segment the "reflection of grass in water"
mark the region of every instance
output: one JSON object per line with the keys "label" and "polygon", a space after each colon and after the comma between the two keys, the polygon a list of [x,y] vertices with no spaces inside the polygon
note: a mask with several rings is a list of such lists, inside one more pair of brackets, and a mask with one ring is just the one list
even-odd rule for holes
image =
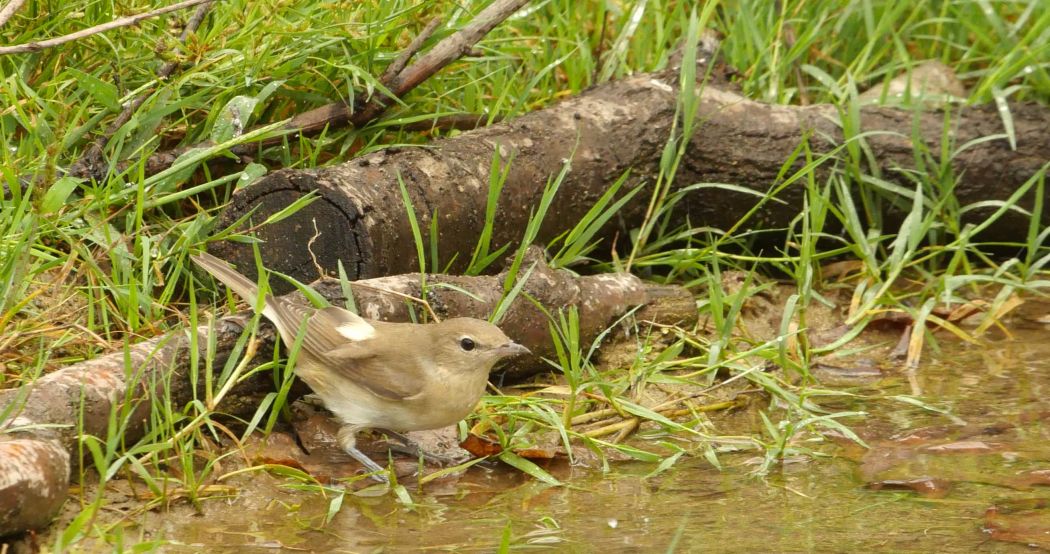
{"label": "reflection of grass in water", "polygon": [[[1017,307],[1020,296],[1046,286],[1047,228],[1041,222],[1045,175],[1036,175],[1003,204],[959,206],[950,161],[970,145],[952,144],[948,112],[943,150],[934,151],[914,140],[920,170],[906,175],[906,187],[871,169],[868,138],[859,127],[858,83],[871,86],[926,59],[941,59],[969,79],[972,101],[1050,99],[1050,83],[1037,41],[1050,24],[1023,4],[997,4],[985,12],[981,3],[809,2],[706,4],[698,16],[687,12],[688,3],[658,0],[620,4],[549,2],[500,26],[480,45],[480,55],[430,79],[385,120],[366,129],[342,130],[259,153],[270,167],[310,167],[394,144],[423,142],[427,138],[400,130],[399,124],[429,114],[462,111],[512,117],[604,79],[662,67],[682,37],[696,38],[705,21],[725,35],[721,54],[741,72],[738,83],[749,97],[780,103],[832,102],[838,105],[846,140],[832,153],[817,155],[801,143],[751,212],[730,230],[672,226],[669,213],[684,195],[739,193],[731,184],[698,183],[670,189],[689,136],[704,129],[692,88],[682,90],[678,127],[669,139],[660,174],[646,186],[648,216],[642,228],[624,230],[618,240],[628,259],[596,262],[609,245],[594,247],[594,231],[602,221],[617,222],[618,199],[611,196],[583,222],[566,222],[567,235],[549,249],[557,264],[581,272],[629,269],[652,280],[684,284],[696,291],[703,328],[653,330],[626,319],[640,354],[622,367],[596,365],[591,344],[580,344],[569,313],[550,315],[552,341],[561,348],[553,365],[564,378],[569,394],[490,397],[477,417],[507,446],[526,444],[544,432],[603,453],[614,451],[645,461],[643,472],[672,476],[693,454],[723,466],[743,448],[770,478],[793,467],[776,462],[822,451],[821,432],[849,433],[838,421],[860,409],[825,410],[855,398],[814,386],[809,372],[814,357],[855,353],[847,343],[880,315],[902,313],[914,320],[905,363],[913,368],[948,335],[977,340]],[[167,23],[156,22],[36,54],[2,58],[0,128],[7,142],[0,152],[3,179],[13,196],[0,204],[0,379],[6,388],[30,382],[39,372],[111,351],[169,328],[201,321],[185,259],[209,236],[229,236],[232,231],[213,229],[216,208],[229,198],[231,177],[186,178],[202,159],[224,152],[224,145],[191,155],[165,175],[143,179],[138,167],[83,185],[59,178],[132,91],[150,85],[154,54]],[[175,54],[190,61],[154,91],[107,151],[107,160],[135,159],[168,143],[227,139],[229,109],[251,105],[244,123],[267,122],[373,86],[383,64],[436,10],[458,26],[466,17],[453,6],[394,2],[329,8],[315,2],[292,2],[274,18],[272,6],[216,4],[197,37]],[[271,428],[280,420],[290,379],[277,359],[263,368],[240,367],[241,354],[252,346],[250,329],[230,362],[218,367],[209,359],[193,360],[193,377],[206,392],[187,406],[171,405],[162,392],[149,415],[150,434],[133,445],[123,441],[130,405],[113,414],[106,437],[84,437],[77,458],[91,461],[105,480],[128,477],[153,497],[147,507],[184,500],[203,508],[209,496],[228,494],[215,486],[230,455],[215,453],[215,443],[241,437],[244,428]],[[700,391],[718,384],[717,374],[771,395],[754,435],[729,437],[699,409],[723,399],[661,407],[644,404],[645,392],[671,386]],[[89,536],[114,544],[142,541],[118,520],[99,523],[106,497],[82,492],[76,500],[84,509],[59,531],[51,545],[61,549]],[[250,372],[273,370],[279,391],[265,398],[254,418],[236,425],[221,417],[223,391]],[[69,9],[79,17],[17,18],[6,26],[12,42],[55,36],[108,20],[115,14],[85,5]],[[759,207],[802,189],[807,204],[777,251],[763,250]],[[785,278],[797,288],[782,301],[773,334],[748,335],[748,306],[772,288],[751,271]],[[824,303],[843,306],[853,327],[838,341],[825,345],[812,341],[813,313]],[[980,229],[1005,214],[1026,211],[1033,225],[1012,244],[984,245],[974,238]],[[899,410],[943,410],[919,369],[911,369],[912,383],[893,405]],[[501,258],[507,245],[490,244],[500,187],[492,186],[487,231],[471,258],[477,272]],[[419,258],[435,271],[440,266],[431,228],[417,228]],[[984,299],[976,325],[963,326],[942,309]],[[891,204],[907,214],[899,229],[891,229],[879,214]],[[992,208],[984,222],[960,228],[960,216],[979,207]],[[597,437],[578,418],[609,409]],[[986,255],[987,245],[1018,254],[1005,262]],[[500,184],[508,162],[494,159],[493,185]],[[24,173],[40,175],[21,195],[17,178]],[[847,261],[847,273],[833,279],[829,262]],[[741,287],[727,286],[730,274],[746,272]],[[254,164],[243,175],[247,183],[264,169]],[[738,505],[733,518],[761,511]],[[800,512],[816,515],[814,504],[801,501]],[[643,189],[627,179],[624,195]],[[1004,134],[1013,127],[1005,111]],[[81,471],[81,484],[95,478]]]}

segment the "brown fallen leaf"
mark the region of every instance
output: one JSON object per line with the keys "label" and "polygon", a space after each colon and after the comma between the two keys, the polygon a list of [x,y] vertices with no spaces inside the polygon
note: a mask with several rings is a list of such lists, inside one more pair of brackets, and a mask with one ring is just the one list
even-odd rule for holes
{"label": "brown fallen leaf", "polygon": [[478,457],[495,456],[502,452],[502,447],[499,443],[488,438],[477,435],[473,433],[469,433],[466,438],[460,443],[460,447],[464,449],[474,456]]}
{"label": "brown fallen leaf", "polygon": [[984,518],[983,531],[993,539],[998,541],[1018,543],[1050,550],[1050,500],[1044,499],[1024,499],[1018,502],[1003,503],[987,509]]}
{"label": "brown fallen leaf", "polygon": [[929,453],[940,454],[976,454],[1000,452],[1006,448],[1003,444],[997,443],[992,443],[976,440],[965,440],[927,446],[923,447],[922,450]]}
{"label": "brown fallen leaf", "polygon": [[874,481],[867,484],[867,488],[878,491],[882,490],[897,491],[913,491],[927,498],[937,499],[946,497],[951,489],[951,481],[934,477],[924,476],[910,479],[890,479],[879,481]]}
{"label": "brown fallen leaf", "polygon": [[1050,486],[1050,469],[1042,469],[1040,470],[1031,470],[1022,472],[1015,476],[1008,478],[1008,485],[1021,490],[1028,490],[1035,486]]}

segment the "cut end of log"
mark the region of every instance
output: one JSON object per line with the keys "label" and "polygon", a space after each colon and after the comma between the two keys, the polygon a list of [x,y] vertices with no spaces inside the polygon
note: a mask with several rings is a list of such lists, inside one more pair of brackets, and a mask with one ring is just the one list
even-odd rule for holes
{"label": "cut end of log", "polygon": [[66,449],[55,441],[30,438],[0,439],[0,457],[2,461],[0,473],[0,537],[47,526],[66,500],[70,471],[70,457]]}
{"label": "cut end of log", "polygon": [[[355,280],[371,276],[368,249],[362,245],[368,241],[358,223],[358,210],[341,195],[323,193],[292,216],[264,225],[260,224],[312,192],[324,192],[324,185],[315,179],[315,173],[308,171],[286,172],[282,171],[269,176],[264,187],[249,187],[237,194],[219,219],[219,228],[224,229],[235,223],[238,216],[251,212],[249,219],[238,226],[237,231],[252,230],[253,236],[261,241],[258,247],[264,266],[276,269],[302,282],[310,282],[319,278],[318,267],[329,276],[338,275],[338,268],[334,260],[342,260],[348,279]],[[209,245],[209,252],[233,264],[250,279],[258,278],[253,243],[226,240]],[[292,291],[293,286],[281,279],[272,279],[269,286],[278,294]]]}

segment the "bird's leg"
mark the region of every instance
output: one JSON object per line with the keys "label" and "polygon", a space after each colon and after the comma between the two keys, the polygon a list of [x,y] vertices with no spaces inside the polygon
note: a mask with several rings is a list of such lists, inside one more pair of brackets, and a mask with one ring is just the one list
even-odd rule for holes
{"label": "bird's leg", "polygon": [[337,434],[337,440],[339,444],[344,450],[348,454],[363,465],[371,474],[371,476],[374,480],[385,483],[390,482],[385,474],[386,470],[362,452],[356,448],[356,433],[363,427],[354,425],[347,425],[340,428]]}

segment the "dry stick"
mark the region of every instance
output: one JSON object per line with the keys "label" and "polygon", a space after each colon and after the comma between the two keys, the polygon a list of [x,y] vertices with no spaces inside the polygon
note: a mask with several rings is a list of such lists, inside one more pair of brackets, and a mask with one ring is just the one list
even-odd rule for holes
{"label": "dry stick", "polygon": [[0,47],[0,55],[25,53],[38,51],[118,28],[130,26],[143,20],[215,0],[186,0],[179,3],[145,13],[120,18],[73,33],[50,39],[11,46]]}
{"label": "dry stick", "polygon": [[[359,127],[371,121],[355,117],[354,107],[344,102],[334,102],[293,117],[285,127],[298,130],[303,134],[312,134],[320,131],[327,127],[340,126],[345,123]],[[422,48],[423,44],[437,29],[441,22],[440,18],[435,17],[427,25],[410,43],[386,69],[380,79],[383,86],[388,88],[395,97],[402,97],[407,91],[399,93],[391,88],[397,77],[415,54]],[[271,141],[281,140],[281,137],[274,137]],[[383,112],[376,113],[376,117]]]}
{"label": "dry stick", "polygon": [[0,8],[0,27],[6,24],[10,19],[24,3],[25,0],[11,0],[2,8]]}
{"label": "dry stick", "polygon": [[[420,84],[441,69],[472,50],[474,45],[497,25],[530,1],[528,0],[496,0],[484,9],[469,23],[460,30],[440,42],[417,61],[400,73],[387,86],[399,98]],[[386,109],[387,99],[377,97],[369,101],[360,112],[354,114],[353,120],[361,119],[368,121],[374,119]]]}
{"label": "dry stick", "polygon": [[[503,117],[477,113],[463,112],[403,123],[392,122],[388,126],[407,131],[422,132],[437,130],[447,131],[452,130],[466,131],[502,121]],[[175,148],[161,152],[155,153],[148,163],[156,165],[156,159],[163,156],[174,159],[191,149],[203,146],[213,146],[214,142],[206,141],[190,146]],[[178,141],[185,138],[185,133],[172,133],[167,135],[168,141]],[[265,146],[272,145],[277,139],[265,139],[252,144],[260,143]],[[157,166],[158,170],[151,170],[148,164],[146,170],[147,174],[154,174],[167,166]],[[288,121],[289,128],[294,128],[295,117]]]}
{"label": "dry stick", "polygon": [[[401,98],[432,75],[470,51],[474,44],[523,5],[527,4],[529,0],[497,0],[484,9],[470,22],[457,32],[441,41],[418,61],[383,83],[395,98]],[[326,129],[338,128],[348,124],[354,127],[361,127],[377,118],[385,112],[391,99],[377,95],[360,107],[352,106],[344,102],[335,102],[294,116],[285,126],[286,130],[297,132],[302,135],[314,135]],[[147,174],[155,174],[170,167],[182,152],[203,145],[199,144],[151,154],[145,165]],[[272,146],[284,140],[284,136],[278,136],[251,143],[243,144],[230,149],[230,153],[239,156],[246,156],[260,146]],[[414,50],[419,48],[424,40],[414,40],[392,64],[404,58],[406,64]],[[432,25],[436,31],[437,24],[432,20],[419,36],[433,33]]]}
{"label": "dry stick", "polygon": [[[125,104],[124,108],[114,121],[110,123],[105,132],[93,142],[77,162],[71,167],[70,174],[74,176],[85,178],[92,177],[99,181],[103,175],[100,174],[104,148],[119,129],[129,121],[132,115],[147,99],[149,91],[144,91]],[[179,43],[185,43],[190,35],[197,30],[215,0],[206,0],[203,4],[199,5],[186,24],[179,38]],[[180,64],[174,59],[167,62],[158,70],[156,75],[158,83],[168,78]]]}
{"label": "dry stick", "polygon": [[[618,442],[623,440],[640,423],[636,417],[609,425],[587,431],[583,435],[591,438],[595,438],[617,432],[621,433],[611,442]],[[722,402],[703,406],[694,409],[690,408],[684,408],[659,412],[666,417],[671,418],[689,415],[695,411],[700,411],[705,412],[729,409],[737,405],[733,402]]]}
{"label": "dry stick", "polygon": [[422,48],[424,42],[431,37],[441,23],[441,17],[436,17],[431,19],[418,36],[416,36],[394,61],[389,64],[381,78],[381,82],[385,85],[390,82],[400,74],[414,55]]}
{"label": "dry stick", "polygon": [[637,423],[633,418],[628,420],[623,420],[616,423],[591,430],[582,433],[583,436],[591,438],[595,438],[610,434],[614,432],[617,432],[624,428],[629,427]]}
{"label": "dry stick", "polygon": [[620,443],[624,440],[637,429],[640,423],[639,419],[635,417],[627,421],[628,425],[622,428],[611,441],[614,445]]}
{"label": "dry stick", "polygon": [[[295,116],[285,125],[285,129],[303,135],[314,135],[326,128],[336,128],[349,120],[337,113],[346,106],[341,103],[334,103]],[[477,114],[465,113],[434,118],[429,120],[413,122],[397,126],[408,131],[426,132],[434,129],[466,131],[501,121],[501,118]],[[144,170],[146,175],[154,175],[169,168],[181,155],[190,150],[215,145],[210,141],[205,141],[200,143],[153,153],[147,158]],[[230,153],[241,158],[237,163],[242,164],[260,146],[265,147],[279,144],[283,139],[283,135],[238,145],[230,149]],[[352,123],[356,126],[362,126],[368,122]],[[121,170],[126,169],[128,164],[122,164]],[[213,175],[227,174],[213,171]]]}
{"label": "dry stick", "polygon": [[359,281],[354,281],[354,286],[357,287],[375,291],[382,294],[388,294],[421,304],[424,307],[435,322],[441,322],[440,318],[427,300],[421,298],[391,290],[373,286]]}
{"label": "dry stick", "polygon": [[611,416],[618,415],[619,412],[611,408],[604,409],[589,412],[573,417],[570,421],[570,426],[576,426],[591,422],[595,420],[600,420]]}
{"label": "dry stick", "polygon": [[[394,97],[401,98],[435,73],[459,58],[492,29],[530,0],[496,0],[475,17],[471,22],[452,35],[441,41],[415,63],[387,80],[384,74],[384,84]],[[329,104],[294,117],[288,124],[288,128],[297,128],[304,134],[319,132],[327,127],[348,123],[353,126],[359,127],[379,117],[387,109],[389,98],[376,96],[359,109],[342,102]],[[394,63],[411,51],[415,40]],[[424,32],[431,28],[433,19]]]}

